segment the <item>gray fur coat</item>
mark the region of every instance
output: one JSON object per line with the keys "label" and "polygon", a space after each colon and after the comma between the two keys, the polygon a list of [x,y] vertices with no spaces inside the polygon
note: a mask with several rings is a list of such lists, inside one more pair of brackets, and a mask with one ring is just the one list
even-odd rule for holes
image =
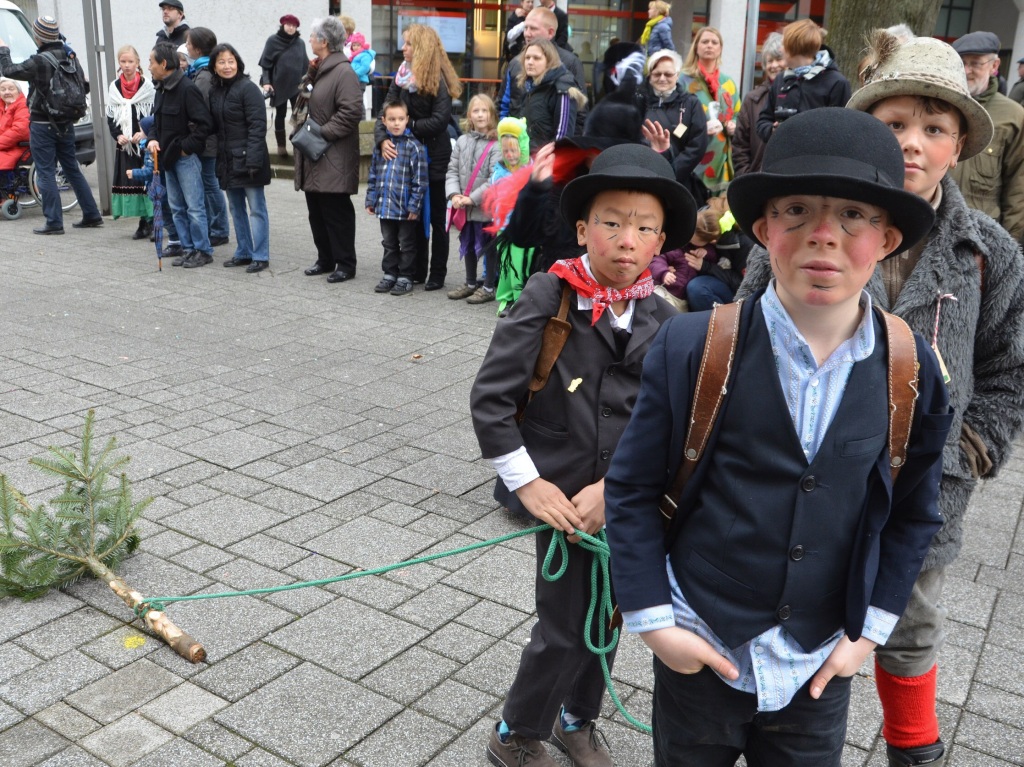
{"label": "gray fur coat", "polygon": [[[950,375],[949,394],[955,416],[943,454],[943,475],[939,504],[945,523],[935,536],[924,565],[925,569],[948,565],[956,558],[962,545],[964,516],[975,481],[960,445],[961,421],[966,421],[983,440],[994,466],[987,476],[996,476],[1024,422],[1024,256],[1016,242],[991,217],[968,208],[955,183],[947,175],[942,182],[942,198],[933,230],[915,269],[905,283],[894,306],[890,306],[879,269],[866,286],[876,305],[901,317],[930,343],[933,339],[937,296],[951,293],[957,300],[942,300],[937,345]],[[749,255],[746,274],[736,298],[742,298],[767,285],[772,275],[765,250],[757,245]],[[982,254],[985,263],[983,288],[975,254]]]}

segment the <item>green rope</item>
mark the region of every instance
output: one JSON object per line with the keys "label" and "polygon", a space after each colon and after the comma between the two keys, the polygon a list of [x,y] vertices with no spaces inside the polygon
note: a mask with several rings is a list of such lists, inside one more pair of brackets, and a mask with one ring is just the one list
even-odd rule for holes
{"label": "green rope", "polygon": [[[632,726],[647,734],[651,733],[651,727],[637,720],[628,712],[615,691],[608,664],[608,656],[617,646],[619,629],[612,630],[610,639],[605,643],[606,626],[609,627],[614,608],[611,598],[611,584],[609,568],[610,552],[603,529],[595,537],[576,529],[575,533],[580,539],[578,546],[594,555],[591,567],[591,593],[584,630],[584,640],[589,651],[599,656],[606,687],[617,709]],[[544,524],[484,541],[368,570],[358,570],[344,575],[265,588],[183,596],[160,596],[142,599],[134,609],[135,616],[143,618],[151,611],[164,611],[169,603],[268,594],[330,584],[363,577],[383,574],[403,568],[469,552],[552,529],[550,525]],[[568,566],[569,550],[564,531],[555,530],[542,565],[541,573],[545,580],[554,581],[563,576]],[[560,558],[560,567],[552,573],[551,567],[556,553]],[[597,624],[598,641],[596,645],[591,638],[595,619]]]}

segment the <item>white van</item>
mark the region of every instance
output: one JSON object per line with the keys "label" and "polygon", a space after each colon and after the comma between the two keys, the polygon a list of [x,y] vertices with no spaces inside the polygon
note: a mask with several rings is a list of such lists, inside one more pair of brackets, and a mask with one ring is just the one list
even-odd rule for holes
{"label": "white van", "polygon": [[[20,63],[36,52],[37,48],[31,32],[31,27],[20,8],[7,0],[0,0],[0,39],[6,42],[11,51],[12,62]],[[79,163],[85,165],[91,164],[95,159],[95,147],[91,114],[87,115],[75,125],[76,153]],[[27,96],[28,84],[23,81],[15,81]]]}

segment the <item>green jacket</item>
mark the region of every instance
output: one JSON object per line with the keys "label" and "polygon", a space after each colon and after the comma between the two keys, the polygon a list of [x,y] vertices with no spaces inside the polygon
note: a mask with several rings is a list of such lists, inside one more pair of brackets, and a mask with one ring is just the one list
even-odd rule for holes
{"label": "green jacket", "polygon": [[995,128],[993,140],[983,152],[957,165],[950,173],[960,189],[969,207],[985,212],[1000,223],[1019,242],[1024,242],[1024,107],[997,92],[997,81],[993,77],[986,92],[977,98],[989,113]]}

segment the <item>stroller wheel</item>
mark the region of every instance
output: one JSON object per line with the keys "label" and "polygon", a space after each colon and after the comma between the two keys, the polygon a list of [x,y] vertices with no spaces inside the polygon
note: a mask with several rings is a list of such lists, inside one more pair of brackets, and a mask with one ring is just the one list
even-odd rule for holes
{"label": "stroller wheel", "polygon": [[22,207],[17,200],[12,198],[4,201],[2,205],[0,205],[0,213],[2,213],[3,217],[9,220],[15,220],[21,217]]}

